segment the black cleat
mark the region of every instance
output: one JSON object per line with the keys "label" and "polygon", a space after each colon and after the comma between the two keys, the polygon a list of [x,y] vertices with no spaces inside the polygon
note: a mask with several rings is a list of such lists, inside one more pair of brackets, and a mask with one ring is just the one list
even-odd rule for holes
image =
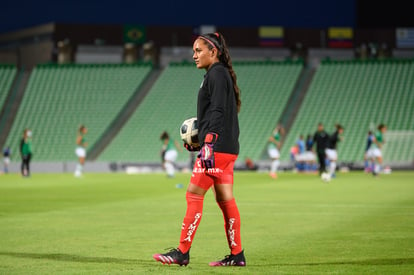
{"label": "black cleat", "polygon": [[225,256],[225,258],[224,259],[220,261],[211,262],[210,261],[209,266],[246,266],[246,261],[244,255],[244,251],[241,251],[239,254],[235,255],[230,254],[230,255]]}
{"label": "black cleat", "polygon": [[187,266],[189,262],[190,257],[189,256],[189,252],[188,252],[184,254],[177,248],[173,248],[175,249],[172,249],[168,252],[164,254],[154,254],[153,257],[155,260],[161,262],[161,263],[170,265],[171,264],[177,264],[181,266]]}

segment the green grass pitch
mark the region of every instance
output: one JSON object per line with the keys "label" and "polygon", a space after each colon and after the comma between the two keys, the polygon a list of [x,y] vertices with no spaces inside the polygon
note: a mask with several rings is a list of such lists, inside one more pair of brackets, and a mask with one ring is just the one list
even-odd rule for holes
{"label": "green grass pitch", "polygon": [[[278,180],[273,180],[265,173],[236,172],[234,191],[242,219],[242,240],[247,262],[247,267],[209,267],[208,262],[220,259],[229,252],[226,243],[222,216],[211,192],[207,193],[204,203],[204,214],[192,247],[190,263],[187,267],[162,265],[152,259],[152,254],[162,252],[168,247],[177,247],[183,215],[186,207],[185,190],[191,174],[179,174],[172,180],[162,174],[127,175],[123,174],[87,174],[81,179],[74,178],[71,174],[35,174],[29,179],[21,178],[18,174],[0,175],[0,274],[279,274],[414,274],[414,172],[395,172],[375,178],[362,172],[341,173],[329,183],[324,183],[315,175],[280,173]],[[176,188],[181,183],[185,188]]]}

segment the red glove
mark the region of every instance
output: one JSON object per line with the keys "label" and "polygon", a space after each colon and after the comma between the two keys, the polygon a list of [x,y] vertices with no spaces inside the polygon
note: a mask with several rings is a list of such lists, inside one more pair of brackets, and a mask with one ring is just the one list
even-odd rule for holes
{"label": "red glove", "polygon": [[206,135],[204,142],[204,144],[202,147],[200,151],[199,157],[200,157],[202,167],[207,169],[215,167],[214,150],[213,148],[216,141],[217,141],[218,135],[218,134],[210,132]]}

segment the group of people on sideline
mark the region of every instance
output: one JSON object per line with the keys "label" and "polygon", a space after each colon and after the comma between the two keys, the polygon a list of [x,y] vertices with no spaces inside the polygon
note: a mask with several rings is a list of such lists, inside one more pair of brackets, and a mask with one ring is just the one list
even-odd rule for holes
{"label": "group of people on sideline", "polygon": [[[340,124],[336,124],[334,132],[330,134],[326,131],[323,124],[319,122],[317,129],[313,135],[308,134],[306,138],[301,134],[295,144],[290,150],[291,160],[294,164],[296,171],[303,172],[320,173],[328,173],[334,178],[337,167],[338,156],[337,147],[339,142],[343,140],[344,127]],[[364,171],[372,174],[376,176],[382,171],[383,165],[382,147],[385,142],[384,135],[387,130],[386,124],[378,124],[376,131],[370,130],[368,131],[364,156]],[[162,167],[166,172],[167,176],[173,178],[177,170],[176,163],[178,153],[183,151],[182,146],[169,135],[167,131],[163,131],[160,137],[162,144],[161,155]],[[276,179],[280,164],[280,151],[282,144],[282,139],[285,135],[285,128],[279,123],[268,139],[267,151],[270,161],[269,176]],[[33,155],[32,146],[32,131],[27,128],[23,132],[19,145],[19,151],[21,158],[20,172],[23,177],[30,177],[30,166]],[[77,133],[75,154],[78,159],[74,173],[74,177],[82,177],[87,151],[86,135],[88,131],[85,125],[81,125],[78,129]],[[9,145],[3,149],[3,162],[4,166],[3,173],[8,174],[12,152]],[[191,167],[194,163],[196,156],[194,152],[190,152]]]}
{"label": "group of people on sideline", "polygon": [[[314,172],[318,169],[320,174],[326,172],[334,176],[335,172],[338,155],[337,154],[337,143],[343,139],[344,126],[337,124],[335,126],[336,130],[331,134],[326,132],[322,123],[319,123],[316,131],[313,136],[309,134],[305,142],[304,137],[301,133],[295,145],[291,149],[291,159],[294,163],[296,170],[306,172]],[[276,173],[280,164],[280,160],[281,136],[283,136],[285,132],[284,128],[280,125],[278,125],[273,132],[269,139],[267,151],[271,162],[269,175],[273,178],[278,178]]]}
{"label": "group of people on sideline", "polygon": [[[295,144],[290,150],[290,156],[296,170],[300,172],[310,172],[322,174],[327,173],[332,178],[336,176],[338,157],[337,149],[339,142],[343,141],[344,137],[344,126],[340,124],[335,124],[335,132],[329,133],[325,130],[323,123],[319,123],[314,134],[308,134],[305,141],[304,136],[301,134]],[[383,161],[382,156],[382,147],[385,142],[384,135],[387,129],[386,124],[379,124],[375,132],[371,131],[368,132],[367,142],[364,155],[364,167],[366,172],[370,172],[375,176],[379,174],[382,170]],[[280,149],[282,145],[281,137],[285,134],[284,128],[279,124],[274,130],[271,136],[269,137],[267,150],[270,161],[270,170],[269,175],[273,178],[277,178],[277,171],[280,164]]]}
{"label": "group of people on sideline", "polygon": [[[23,131],[22,137],[19,142],[19,151],[21,159],[20,172],[22,176],[26,178],[31,176],[31,161],[33,157],[32,140],[32,130],[26,127]],[[87,132],[87,126],[81,125],[78,130],[76,141],[76,145],[75,154],[78,158],[78,163],[75,170],[74,175],[81,178],[86,156],[86,150],[87,144],[85,136]],[[4,167],[3,171],[5,174],[9,173],[9,167],[11,159],[12,153],[10,146],[8,146],[3,149],[3,159]]]}

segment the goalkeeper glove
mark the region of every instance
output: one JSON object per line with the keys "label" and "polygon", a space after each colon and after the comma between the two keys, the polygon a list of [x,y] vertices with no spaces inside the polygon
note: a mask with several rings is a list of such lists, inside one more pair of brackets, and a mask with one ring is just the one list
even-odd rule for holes
{"label": "goalkeeper glove", "polygon": [[199,155],[201,162],[202,167],[207,169],[215,167],[214,150],[213,148],[218,138],[218,134],[210,132],[206,135],[204,142],[204,144],[202,147]]}
{"label": "goalkeeper glove", "polygon": [[195,147],[191,145],[187,144],[189,143],[184,142],[183,146],[189,151],[192,152],[199,151],[200,149],[200,147],[199,146]]}

